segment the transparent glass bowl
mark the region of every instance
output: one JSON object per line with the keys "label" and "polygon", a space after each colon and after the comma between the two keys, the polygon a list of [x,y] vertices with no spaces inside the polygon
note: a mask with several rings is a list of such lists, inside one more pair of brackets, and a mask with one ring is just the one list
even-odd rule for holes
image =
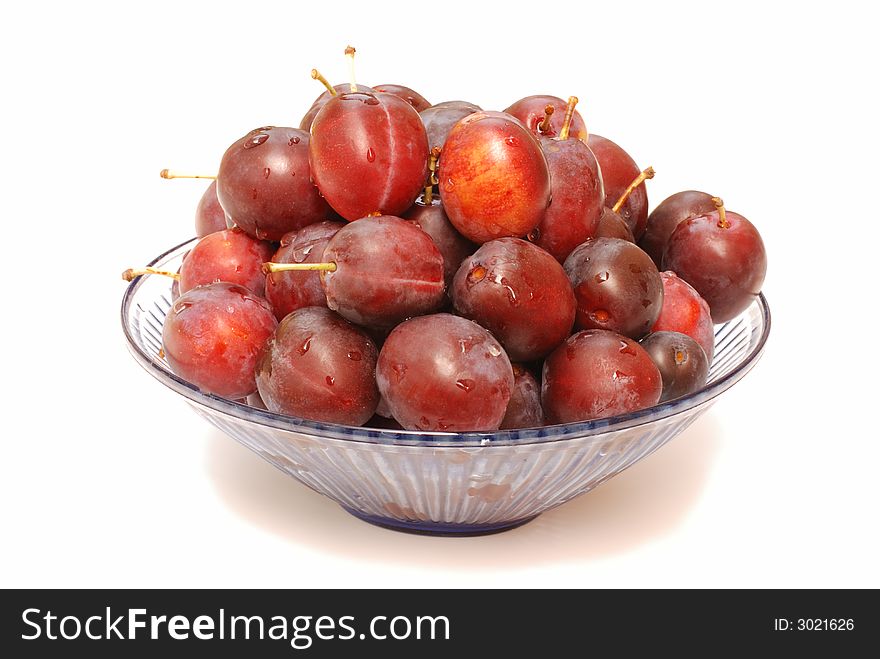
{"label": "transparent glass bowl", "polygon": [[[160,350],[163,321],[171,303],[171,279],[159,276],[137,278],[127,287],[122,304],[122,325],[132,355],[147,371],[166,386],[183,396],[198,414],[278,468],[337,503],[361,520],[399,530],[445,535],[472,535],[501,531],[526,523],[541,513],[590,490],[655,451],[694,422],[725,391],[745,376],[761,356],[770,328],[770,311],[762,294],[739,317],[716,327],[714,360],[706,387],[691,395],[636,412],[599,420],[523,430],[471,433],[433,433],[340,426],[281,415],[201,392],[197,387],[172,373]],[[150,265],[175,272],[194,239],[159,256]]]}

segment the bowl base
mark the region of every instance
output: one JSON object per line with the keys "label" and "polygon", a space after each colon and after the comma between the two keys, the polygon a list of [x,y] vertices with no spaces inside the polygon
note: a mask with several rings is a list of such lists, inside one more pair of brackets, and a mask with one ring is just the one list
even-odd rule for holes
{"label": "bowl base", "polygon": [[523,525],[535,519],[537,515],[514,521],[484,524],[453,524],[440,522],[401,520],[370,515],[347,507],[340,506],[346,511],[357,518],[370,524],[391,530],[422,535],[450,537],[464,537],[494,534],[513,529]]}

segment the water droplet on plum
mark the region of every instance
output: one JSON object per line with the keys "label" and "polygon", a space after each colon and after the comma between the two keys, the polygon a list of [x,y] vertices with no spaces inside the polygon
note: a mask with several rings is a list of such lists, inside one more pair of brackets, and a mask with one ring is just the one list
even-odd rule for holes
{"label": "water droplet on plum", "polygon": [[494,276],[493,282],[505,288],[506,293],[510,303],[514,306],[518,306],[519,304],[516,293],[513,288],[509,285],[509,281],[502,276]]}
{"label": "water droplet on plum", "polygon": [[188,302],[176,302],[171,310],[175,314],[181,313],[192,306],[192,304]]}
{"label": "water droplet on plum", "polygon": [[261,145],[267,141],[269,137],[269,135],[265,133],[255,133],[249,140],[245,141],[243,146],[245,149],[249,149],[254,148]]}
{"label": "water droplet on plum", "polygon": [[470,379],[460,379],[456,381],[456,386],[461,389],[468,393],[474,388],[475,384],[474,380]]}

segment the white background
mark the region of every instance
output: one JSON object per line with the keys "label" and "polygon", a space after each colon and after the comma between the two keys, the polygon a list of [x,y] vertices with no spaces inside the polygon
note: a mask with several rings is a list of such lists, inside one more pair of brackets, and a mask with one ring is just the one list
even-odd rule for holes
{"label": "white background", "polygon": [[[270,3],[166,2],[146,3],[20,3],[3,11],[0,173],[2,184],[2,452],[0,462],[0,586],[218,586],[289,587],[375,586],[576,587],[880,587],[878,524],[880,437],[878,430],[878,164],[877,41],[867,3],[587,3],[378,2]],[[648,188],[652,205],[678,189],[695,188],[716,193],[759,226],[770,254],[766,293],[775,317],[763,362],[696,424],[656,454],[594,491],[514,531],[484,538],[450,539],[410,536],[365,525],[220,434],[142,370],[127,353],[117,313],[125,286],[119,274],[193,235],[193,213],[205,183],[160,180],[161,167],[214,172],[226,145],[260,124],[296,125],[321,88],[308,75],[314,65],[338,83],[348,75],[342,49],[356,45],[360,82],[408,84],[433,101],[463,98],[497,110],[528,94],[577,95],[589,129],[618,141],[641,164],[659,172]]]}

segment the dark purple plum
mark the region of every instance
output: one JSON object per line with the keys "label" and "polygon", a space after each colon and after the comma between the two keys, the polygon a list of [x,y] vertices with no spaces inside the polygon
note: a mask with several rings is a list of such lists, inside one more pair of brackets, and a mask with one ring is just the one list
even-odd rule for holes
{"label": "dark purple plum", "polygon": [[764,244],[760,235],[752,223],[740,214],[726,211],[720,199],[715,198],[718,210],[688,219],[677,225],[670,238],[663,260],[663,268],[674,272],[693,287],[708,304],[714,323],[722,323],[732,319],[747,308],[760,292],[766,274],[767,260]]}
{"label": "dark purple plum", "polygon": [[453,281],[452,297],[455,308],[458,313],[477,322],[495,335],[505,348],[510,358],[515,361],[530,361],[542,358],[562,342],[571,332],[576,310],[576,303],[571,283],[561,265],[549,253],[526,241],[516,238],[501,238],[485,243],[472,255],[463,261]]}
{"label": "dark purple plum", "polygon": [[676,193],[661,202],[648,216],[645,232],[639,240],[638,244],[654,261],[659,269],[662,265],[662,258],[671,235],[679,223],[689,218],[711,212],[716,209],[712,196],[704,192],[689,190]]}
{"label": "dark purple plum", "polygon": [[217,197],[224,211],[234,224],[253,237],[264,240],[278,241],[286,233],[329,218],[332,212],[313,183],[309,162],[310,137],[308,132],[293,128],[267,126],[253,130],[230,146],[222,157],[217,177]]}
{"label": "dark purple plum", "polygon": [[498,429],[505,415],[514,385],[512,365],[502,347],[489,331],[470,320],[448,314],[435,314],[411,319],[402,323],[391,332],[381,349],[377,367],[377,378],[379,389],[395,419],[406,429],[430,431],[489,431]]}
{"label": "dark purple plum", "polygon": [[542,401],[547,423],[553,424],[592,420],[632,412],[658,403],[662,390],[661,374],[648,354],[638,343],[625,336],[605,330],[584,330],[571,336],[544,361],[542,377]]}
{"label": "dark purple plum", "polygon": [[451,290],[452,281],[454,276],[463,260],[475,252],[478,246],[462,236],[449,221],[439,199],[432,199],[431,203],[427,205],[421,197],[402,217],[415,223],[426,233],[431,237],[443,257],[444,265],[444,278],[448,291]]}
{"label": "dark purple plum", "polygon": [[284,318],[266,344],[256,364],[256,380],[260,396],[270,411],[312,420],[356,426],[362,425],[374,415],[379,399],[375,371],[378,352],[374,343],[363,331],[324,307],[307,307],[296,310]]}
{"label": "dark purple plum", "polygon": [[323,271],[321,276],[329,307],[352,322],[371,328],[389,329],[410,317],[430,313],[438,309],[445,299],[445,288],[443,258],[430,236],[411,222],[393,216],[377,216],[350,223],[338,231],[326,245],[323,256],[325,262],[336,263],[335,271]]}
{"label": "dark purple plum", "polygon": [[606,207],[601,216],[594,237],[613,238],[621,239],[630,242],[635,242],[633,235],[627,224],[620,214]]}
{"label": "dark purple plum", "polygon": [[614,331],[638,340],[651,329],[661,311],[663,300],[663,284],[656,267],[650,257],[633,243],[624,240],[611,238],[592,238],[578,246],[565,261],[564,268],[572,284],[577,301],[576,329],[602,329]]}
{"label": "dark purple plum", "polygon": [[661,331],[649,334],[640,341],[640,345],[645,349],[659,370],[663,385],[660,402],[675,399],[698,390],[706,383],[709,371],[709,360],[699,343],[689,336],[676,332]]}
{"label": "dark purple plum", "polygon": [[267,301],[242,286],[225,282],[201,285],[182,294],[174,301],[164,321],[162,337],[164,354],[173,372],[198,387],[204,392],[236,400],[245,398],[257,390],[254,371],[258,355],[277,326],[277,322]]}
{"label": "dark purple plum", "polygon": [[463,101],[447,101],[432,106],[419,112],[425,128],[428,139],[429,148],[443,147],[447,137],[453,126],[465,117],[481,110],[479,106]]}
{"label": "dark purple plum", "polygon": [[512,364],[514,376],[514,384],[506,412],[499,429],[516,429],[540,427],[544,425],[544,415],[541,403],[541,387],[533,374],[523,366],[518,364]]}

